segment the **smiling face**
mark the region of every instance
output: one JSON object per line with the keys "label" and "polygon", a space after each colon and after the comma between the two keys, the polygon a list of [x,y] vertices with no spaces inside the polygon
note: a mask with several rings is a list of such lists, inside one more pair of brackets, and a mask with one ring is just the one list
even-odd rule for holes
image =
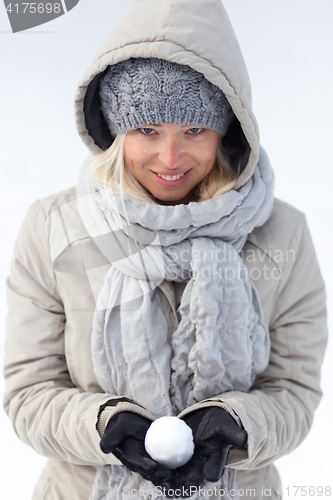
{"label": "smiling face", "polygon": [[189,203],[193,199],[197,186],[208,174],[215,164],[218,141],[219,137],[218,133],[210,129],[205,129],[192,126],[183,126],[171,124],[164,124],[160,125],[149,125],[131,131],[126,134],[124,146],[124,156],[127,167],[140,184],[145,188],[162,204],[176,205]]}

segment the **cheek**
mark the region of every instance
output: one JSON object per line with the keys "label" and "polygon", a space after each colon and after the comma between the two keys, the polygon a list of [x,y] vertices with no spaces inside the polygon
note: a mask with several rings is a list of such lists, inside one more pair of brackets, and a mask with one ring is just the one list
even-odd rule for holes
{"label": "cheek", "polygon": [[135,145],[131,139],[127,137],[125,138],[124,147],[124,154],[125,162],[126,162],[128,166],[130,166],[135,156]]}
{"label": "cheek", "polygon": [[129,168],[132,165],[139,165],[137,166],[143,165],[149,162],[151,158],[152,154],[148,149],[141,144],[141,141],[131,137],[126,137],[124,145],[124,155],[125,161]]}
{"label": "cheek", "polygon": [[197,161],[207,168],[212,168],[214,165],[216,159],[217,141],[211,141],[207,146],[207,144],[203,147],[198,149],[196,156],[197,156]]}

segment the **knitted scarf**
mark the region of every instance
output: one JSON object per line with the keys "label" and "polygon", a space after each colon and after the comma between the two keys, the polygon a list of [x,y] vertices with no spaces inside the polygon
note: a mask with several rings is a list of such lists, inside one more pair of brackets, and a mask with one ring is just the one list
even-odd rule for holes
{"label": "knitted scarf", "polygon": [[[239,254],[249,234],[267,221],[273,206],[273,173],[267,156],[261,148],[260,158],[253,175],[242,187],[200,203],[192,202],[187,205],[168,206],[146,203],[120,194],[112,189],[96,190],[89,181],[86,164],[82,169],[78,186],[78,206],[83,223],[103,253],[112,264],[98,298],[93,321],[92,352],[95,376],[105,392],[133,399],[157,417],[177,414],[189,406],[202,400],[231,390],[248,391],[256,375],[265,369],[268,362],[270,345],[268,332],[264,322],[259,297]],[[122,498],[126,491],[140,491],[135,498],[163,499],[163,495],[152,484],[123,466],[105,465],[98,468],[90,500],[112,500]],[[157,287],[164,280],[179,282],[187,281],[179,309],[181,320],[170,341]],[[226,468],[220,485],[227,493],[234,484],[234,470]],[[211,482],[205,488],[217,486]],[[196,492],[191,498],[200,498]]]}

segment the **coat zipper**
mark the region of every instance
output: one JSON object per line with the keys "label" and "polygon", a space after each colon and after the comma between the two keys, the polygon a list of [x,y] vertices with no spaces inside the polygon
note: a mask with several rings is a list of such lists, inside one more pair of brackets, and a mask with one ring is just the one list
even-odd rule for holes
{"label": "coat zipper", "polygon": [[49,490],[52,480],[49,478],[47,481],[45,486],[40,500],[45,500],[47,495],[49,491]]}

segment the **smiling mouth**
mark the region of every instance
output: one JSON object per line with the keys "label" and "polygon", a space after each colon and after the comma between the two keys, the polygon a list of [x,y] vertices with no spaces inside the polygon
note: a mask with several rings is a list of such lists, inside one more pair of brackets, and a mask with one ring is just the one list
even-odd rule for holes
{"label": "smiling mouth", "polygon": [[163,179],[169,181],[174,181],[179,179],[185,175],[185,173],[180,174],[172,176],[168,175],[164,175],[160,174],[157,173],[158,177],[162,178]]}
{"label": "smiling mouth", "polygon": [[187,177],[187,174],[192,170],[191,168],[187,170],[173,174],[168,172],[163,173],[161,172],[156,172],[152,171],[155,175],[162,179],[166,181],[173,182],[174,182],[184,177],[184,176]]}

